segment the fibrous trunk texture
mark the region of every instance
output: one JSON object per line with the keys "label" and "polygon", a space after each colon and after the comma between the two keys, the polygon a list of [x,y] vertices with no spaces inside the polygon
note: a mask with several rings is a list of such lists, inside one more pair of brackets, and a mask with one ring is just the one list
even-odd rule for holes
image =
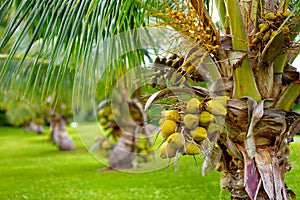
{"label": "fibrous trunk texture", "polygon": [[27,132],[32,131],[37,133],[40,134],[44,133],[44,129],[42,124],[39,124],[33,121],[31,121],[28,125],[24,125],[24,131]]}
{"label": "fibrous trunk texture", "polygon": [[58,115],[56,115],[52,117],[50,124],[51,129],[50,138],[58,147],[60,151],[71,151],[75,150],[75,147],[73,141],[69,135],[66,129],[66,123],[64,119],[60,116]]}
{"label": "fibrous trunk texture", "polygon": [[126,128],[122,130],[122,133],[110,156],[109,159],[109,167],[115,169],[124,169],[133,168],[133,161],[135,158],[135,148],[136,142],[137,128],[135,124],[129,125],[129,123],[128,122],[127,126],[122,126]]}
{"label": "fibrous trunk texture", "polygon": [[221,180],[221,186],[230,192],[233,199],[259,199],[263,200],[268,199],[283,199],[295,198],[295,194],[289,190],[284,182],[285,174],[291,169],[291,165],[289,161],[290,154],[289,145],[296,131],[299,127],[300,121],[300,116],[296,113],[279,111],[272,108],[273,103],[265,101],[260,105],[251,103],[251,99],[244,98],[242,99],[232,99],[227,103],[228,114],[226,118],[226,133],[221,133],[218,144],[222,153],[219,170],[223,172]]}

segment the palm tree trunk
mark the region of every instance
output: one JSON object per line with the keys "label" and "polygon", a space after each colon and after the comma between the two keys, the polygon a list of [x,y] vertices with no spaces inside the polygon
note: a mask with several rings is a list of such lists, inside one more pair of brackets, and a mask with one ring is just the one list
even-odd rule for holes
{"label": "palm tree trunk", "polygon": [[66,129],[66,120],[61,116],[57,114],[54,114],[52,117],[50,124],[51,130],[50,136],[50,140],[54,142],[58,147],[60,151],[71,151],[75,150],[75,147],[73,141],[69,135]]}
{"label": "palm tree trunk", "polygon": [[132,122],[132,124],[129,123],[129,122],[125,122],[128,124],[126,126],[122,126],[123,130],[121,135],[110,156],[109,161],[109,167],[115,169],[125,169],[132,168],[134,167],[133,162],[135,158],[135,147],[137,139],[138,129],[136,125]]}
{"label": "palm tree trunk", "polygon": [[[221,133],[218,145],[222,151],[221,164],[218,170],[224,172],[221,181],[221,186],[230,192],[232,199],[259,199],[263,200],[268,199],[288,199],[295,196],[293,192],[289,190],[284,182],[285,174],[291,169],[291,165],[289,161],[290,154],[289,143],[298,129],[300,125],[300,119],[299,114],[290,112],[284,112],[273,109],[265,104],[262,115],[257,123],[253,127],[253,131],[248,136],[250,127],[253,119],[249,113],[252,112],[246,99],[234,99],[229,101],[227,105],[228,113],[226,120],[227,133]],[[254,139],[250,146],[247,143],[252,136]],[[257,114],[253,112],[252,116]],[[236,148],[237,151],[231,150]],[[251,152],[254,152],[253,156]]]}
{"label": "palm tree trunk", "polygon": [[[221,179],[221,187],[227,190],[231,193],[232,200],[233,199],[239,200],[244,199],[256,199],[260,200],[277,199],[288,199],[288,192],[290,192],[284,183],[284,179],[285,173],[291,169],[289,162],[288,164],[289,151],[287,148],[284,157],[284,159],[280,160],[276,158],[275,152],[272,150],[268,153],[267,148],[263,147],[265,148],[258,149],[258,153],[255,159],[250,159],[242,149],[244,160],[240,160],[227,154],[223,160],[226,162],[221,164],[227,166],[225,170]],[[272,154],[271,160],[269,158],[265,158]]]}
{"label": "palm tree trunk", "polygon": [[44,133],[44,129],[42,124],[39,124],[34,121],[32,121],[28,124],[24,124],[24,131],[27,132],[32,131],[37,133],[40,134]]}

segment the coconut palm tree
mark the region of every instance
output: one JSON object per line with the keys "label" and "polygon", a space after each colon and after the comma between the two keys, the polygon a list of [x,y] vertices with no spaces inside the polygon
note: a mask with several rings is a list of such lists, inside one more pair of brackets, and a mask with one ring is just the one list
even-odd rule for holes
{"label": "coconut palm tree", "polygon": [[[18,77],[9,74],[9,66],[24,38],[29,32],[30,40],[14,72],[16,75],[23,69],[22,65],[35,41],[40,40],[41,45],[29,73],[29,78],[38,82],[42,68],[46,71],[42,85],[41,96],[45,100],[52,90],[60,92],[63,78],[68,74],[70,61],[75,59],[75,70],[83,75],[85,81],[94,79],[94,71],[87,71],[89,65],[97,65],[101,41],[126,30],[149,25],[154,23],[170,27],[194,41],[194,42],[177,71],[195,82],[192,88],[198,95],[204,97],[203,108],[209,110],[210,98],[217,101],[217,92],[210,97],[206,89],[198,85],[204,79],[196,75],[193,68],[197,71],[204,65],[206,69],[215,68],[222,78],[212,79],[212,84],[215,89],[220,82],[225,86],[226,103],[227,107],[225,121],[220,130],[209,136],[209,144],[203,168],[204,174],[218,166],[223,175],[221,185],[230,192],[233,199],[287,199],[294,196],[284,183],[284,174],[291,169],[289,161],[289,145],[300,124],[299,114],[290,112],[290,108],[299,95],[299,75],[290,64],[299,52],[299,41],[298,36],[300,28],[300,2],[292,0],[255,0],[249,1],[227,0],[204,1],[200,0],[178,1],[140,1],[124,0],[102,1],[98,0],[82,1],[53,0],[17,1],[1,0],[1,19],[14,12],[5,34],[0,43],[0,49],[4,48],[16,31],[22,29],[21,33],[17,38],[1,71],[0,85],[3,90],[16,86]],[[127,54],[114,63],[121,67],[114,68],[112,63],[105,76],[120,75],[144,59],[145,51],[137,50]],[[214,23],[210,15],[213,2],[219,13],[220,22]],[[26,94],[32,91],[24,84],[19,84],[18,89]],[[41,67],[38,61],[49,61],[47,67]],[[148,104],[163,94],[159,91],[151,99]],[[115,58],[114,51],[108,51],[107,58]],[[56,69],[55,64],[60,59],[62,64]],[[202,148],[206,146],[202,143],[194,143]],[[59,75],[61,79],[55,79],[55,75]],[[121,45],[128,45],[125,40]],[[18,9],[11,11],[15,5]],[[212,105],[211,113],[215,109]]]}

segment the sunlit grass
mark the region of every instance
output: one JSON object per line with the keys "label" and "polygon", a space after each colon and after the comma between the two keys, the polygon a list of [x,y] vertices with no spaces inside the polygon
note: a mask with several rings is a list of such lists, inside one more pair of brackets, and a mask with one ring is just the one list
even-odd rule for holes
{"label": "sunlit grass", "polygon": [[[174,169],[171,165],[168,170],[164,169],[147,173],[131,173],[112,171],[114,172],[96,172],[96,170],[105,166],[88,154],[81,143],[74,128],[69,130],[75,142],[77,148],[76,152],[59,152],[56,147],[48,141],[49,129],[45,135],[37,135],[33,133],[24,133],[22,129],[16,128],[6,128],[0,127],[0,195],[1,199],[85,199],[89,200],[96,199],[162,199],[230,199],[227,193],[221,190],[219,185],[220,173],[215,172],[206,176],[202,177],[201,172],[201,167],[197,168],[192,157],[182,157],[178,172],[174,174]],[[294,190],[296,194],[300,194],[300,189],[298,181],[300,177],[300,167],[297,158],[300,154],[300,146],[298,142],[291,151],[292,156],[293,170],[287,174],[287,180],[288,186]]]}

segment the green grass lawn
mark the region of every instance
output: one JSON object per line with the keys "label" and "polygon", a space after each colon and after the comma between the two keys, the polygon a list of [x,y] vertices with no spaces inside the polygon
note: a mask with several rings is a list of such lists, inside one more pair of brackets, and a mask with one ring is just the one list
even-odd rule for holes
{"label": "green grass lawn", "polygon": [[[56,147],[47,141],[49,130],[43,135],[37,135],[33,133],[24,133],[22,129],[14,128],[0,127],[0,199],[39,199],[85,199],[89,200],[98,199],[157,199],[161,200],[168,199],[230,199],[227,193],[221,190],[219,185],[220,173],[215,172],[206,176],[202,177],[201,172],[201,167],[197,168],[192,157],[182,157],[178,172],[174,174],[172,165],[169,170],[163,169],[146,173],[130,173],[114,171],[112,172],[96,172],[96,169],[106,167],[85,151],[75,130],[69,129],[77,148],[77,152],[59,152]],[[286,179],[288,186],[294,190],[296,194],[300,195],[300,185],[297,180],[300,180],[300,162],[296,160],[300,153],[300,143],[294,144],[291,151],[292,157],[293,171],[289,172]]]}

